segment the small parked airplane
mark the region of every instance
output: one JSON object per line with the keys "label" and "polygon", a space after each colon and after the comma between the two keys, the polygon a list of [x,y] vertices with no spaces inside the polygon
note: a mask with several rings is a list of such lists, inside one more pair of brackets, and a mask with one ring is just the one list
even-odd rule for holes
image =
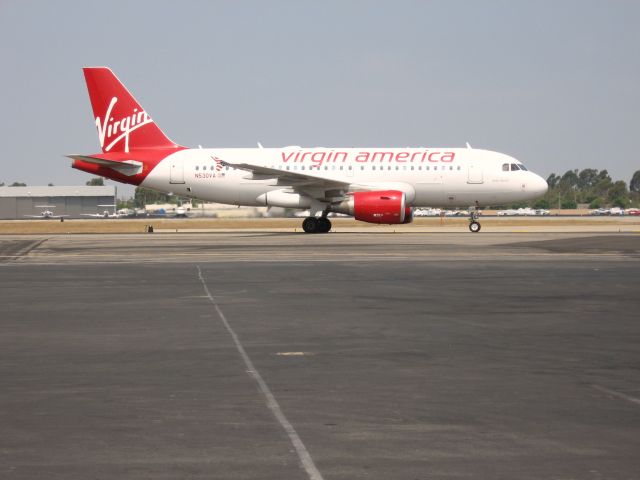
{"label": "small parked airplane", "polygon": [[332,228],[328,213],[348,214],[364,222],[384,224],[401,224],[412,222],[414,207],[441,206],[448,208],[469,206],[471,232],[480,231],[476,208],[485,205],[499,205],[535,198],[547,192],[547,182],[526,168],[521,162],[505,154],[473,148],[373,148],[305,148],[294,146],[279,148],[187,148],[170,141],[109,68],[104,67],[83,68],[102,153],[67,155],[73,160],[72,167],[117,181],[223,204],[294,208],[311,211],[301,226],[306,233],[326,233]]}
{"label": "small parked airplane", "polygon": [[[95,218],[119,218],[122,216],[121,215],[115,212],[109,212],[108,210],[104,210],[102,213],[86,214],[81,214],[81,216],[85,216]],[[111,207],[115,209],[116,205],[112,204],[105,204],[103,205],[96,205],[99,207]]]}
{"label": "small parked airplane", "polygon": [[55,215],[53,211],[48,209],[53,209],[57,207],[54,205],[38,205],[34,208],[45,208],[39,215],[24,215],[24,217],[33,218],[45,219],[64,218],[70,215]]}

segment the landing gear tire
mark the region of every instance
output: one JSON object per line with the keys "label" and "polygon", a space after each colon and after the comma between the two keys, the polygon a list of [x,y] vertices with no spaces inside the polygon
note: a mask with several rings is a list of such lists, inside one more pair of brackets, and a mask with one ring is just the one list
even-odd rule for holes
{"label": "landing gear tire", "polygon": [[330,220],[324,217],[306,217],[302,224],[302,227],[305,233],[326,233],[330,231],[332,226]]}
{"label": "landing gear tire", "polygon": [[302,224],[302,227],[305,233],[318,233],[318,219],[315,217],[306,217]]}
{"label": "landing gear tire", "polygon": [[332,225],[329,219],[325,217],[321,217],[317,219],[317,227],[316,232],[319,233],[328,233],[331,229]]}
{"label": "landing gear tire", "polygon": [[481,227],[480,223],[474,221],[469,224],[469,229],[472,233],[476,233],[480,231]]}

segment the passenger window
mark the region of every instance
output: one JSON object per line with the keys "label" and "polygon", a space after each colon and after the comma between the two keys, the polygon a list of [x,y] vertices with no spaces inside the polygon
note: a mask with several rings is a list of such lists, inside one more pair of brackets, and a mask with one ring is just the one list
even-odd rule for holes
{"label": "passenger window", "polygon": [[414,166],[412,165],[411,164],[410,170],[413,171],[414,170]]}
{"label": "passenger window", "polygon": [[502,165],[502,170],[505,171],[509,171],[509,164],[506,164],[506,163]]}
{"label": "passenger window", "polygon": [[372,166],[372,170],[376,170],[376,167],[374,166]]}
{"label": "passenger window", "polygon": [[434,166],[434,170],[437,170],[437,166]]}
{"label": "passenger window", "polygon": [[361,170],[364,170],[364,166],[361,166]]}
{"label": "passenger window", "polygon": [[459,172],[461,170],[461,166],[458,166],[457,169]]}
{"label": "passenger window", "polygon": [[453,166],[450,166],[450,171],[454,170],[453,169]]}
{"label": "passenger window", "polygon": [[196,166],[195,169],[197,172],[199,170],[199,166]]}
{"label": "passenger window", "polygon": [[518,165],[513,163],[511,165],[511,171],[515,171],[519,170]]}

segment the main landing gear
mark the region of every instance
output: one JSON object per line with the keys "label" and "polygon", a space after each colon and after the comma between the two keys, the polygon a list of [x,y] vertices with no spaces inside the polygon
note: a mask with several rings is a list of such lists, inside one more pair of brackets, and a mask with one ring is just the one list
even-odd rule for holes
{"label": "main landing gear", "polygon": [[479,207],[475,206],[473,206],[469,208],[469,230],[473,233],[477,233],[480,231],[481,227],[480,223],[477,221],[479,218],[479,214],[477,208]]}
{"label": "main landing gear", "polygon": [[304,219],[302,226],[305,233],[328,233],[331,229],[332,226],[330,220],[326,216],[316,217],[311,216]]}

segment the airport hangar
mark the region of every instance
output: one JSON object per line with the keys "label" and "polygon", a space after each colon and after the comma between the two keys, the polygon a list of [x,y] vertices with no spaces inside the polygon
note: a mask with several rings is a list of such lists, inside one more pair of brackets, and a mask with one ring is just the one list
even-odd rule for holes
{"label": "airport hangar", "polygon": [[28,215],[39,215],[44,209],[51,210],[56,215],[66,215],[70,217],[78,217],[82,214],[91,214],[100,213],[106,210],[112,211],[114,207],[99,207],[99,205],[115,205],[116,195],[116,186],[27,186],[25,187],[0,187],[0,219],[23,219]]}

